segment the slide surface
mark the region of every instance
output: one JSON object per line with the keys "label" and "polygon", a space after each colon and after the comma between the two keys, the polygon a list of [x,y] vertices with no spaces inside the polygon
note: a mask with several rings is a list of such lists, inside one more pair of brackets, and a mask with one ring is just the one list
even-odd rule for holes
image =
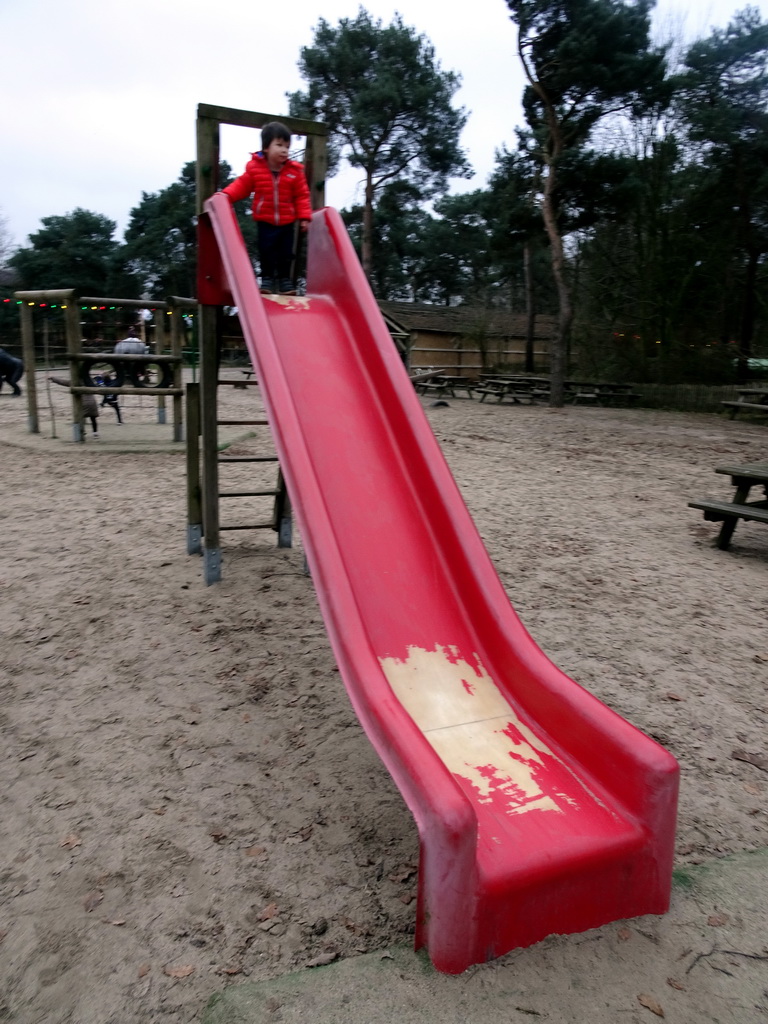
{"label": "slide surface", "polygon": [[416,938],[439,970],[455,973],[551,934],[576,932],[620,918],[666,911],[670,892],[678,779],[676,760],[556,668],[532,640],[512,608],[450,472],[380,314],[338,213],[328,208],[315,214],[310,230],[306,297],[261,297],[229,200],[218,194],[207,201],[201,260],[237,305],[332,646],[349,696],[368,736],[391,773],[416,820],[421,843]]}

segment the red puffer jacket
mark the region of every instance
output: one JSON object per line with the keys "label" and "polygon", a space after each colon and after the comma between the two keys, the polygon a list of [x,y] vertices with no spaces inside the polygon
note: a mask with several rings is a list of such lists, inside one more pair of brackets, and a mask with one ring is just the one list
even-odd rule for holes
{"label": "red puffer jacket", "polygon": [[244,173],[222,190],[234,203],[253,194],[252,213],[254,220],[267,222],[276,225],[290,224],[298,220],[310,220],[312,214],[310,196],[303,165],[290,159],[285,163],[276,177],[272,173],[263,152],[255,152],[248,163]]}

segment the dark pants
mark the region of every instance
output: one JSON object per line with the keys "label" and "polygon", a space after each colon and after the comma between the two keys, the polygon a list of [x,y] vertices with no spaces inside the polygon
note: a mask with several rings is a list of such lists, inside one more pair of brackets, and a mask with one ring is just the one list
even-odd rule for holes
{"label": "dark pants", "polygon": [[262,277],[267,278],[289,279],[291,275],[291,269],[295,232],[295,223],[284,225],[273,225],[265,222],[257,221],[259,257]]}
{"label": "dark pants", "polygon": [[0,391],[4,381],[11,385],[14,394],[21,395],[21,390],[18,386],[18,382],[23,373],[24,369],[22,361],[11,356],[6,356],[0,368]]}
{"label": "dark pants", "polygon": [[116,414],[118,423],[122,423],[122,419],[118,396],[114,394],[105,394],[101,403],[101,407],[108,406],[113,408]]}

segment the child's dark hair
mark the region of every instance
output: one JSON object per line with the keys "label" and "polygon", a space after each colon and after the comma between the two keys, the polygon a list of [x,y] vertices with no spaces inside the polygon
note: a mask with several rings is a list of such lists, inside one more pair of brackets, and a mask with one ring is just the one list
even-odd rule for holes
{"label": "child's dark hair", "polygon": [[291,139],[291,134],[286,126],[280,122],[274,121],[263,126],[261,134],[262,149],[266,150],[274,139],[279,139],[290,143]]}

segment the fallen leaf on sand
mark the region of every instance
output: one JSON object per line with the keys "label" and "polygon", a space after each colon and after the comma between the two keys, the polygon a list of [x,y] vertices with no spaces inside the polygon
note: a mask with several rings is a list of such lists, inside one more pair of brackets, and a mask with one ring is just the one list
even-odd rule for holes
{"label": "fallen leaf on sand", "polygon": [[109,924],[115,926],[122,926],[126,924],[126,919],[102,919],[102,923]]}
{"label": "fallen leaf on sand", "polygon": [[391,874],[388,876],[390,880],[396,883],[402,883],[410,879],[416,872],[416,867],[411,865],[406,865],[403,869],[398,872]]}
{"label": "fallen leaf on sand", "polygon": [[86,912],[91,912],[103,902],[104,894],[99,890],[95,890],[87,895],[84,899],[83,904]]}
{"label": "fallen leaf on sand", "polygon": [[676,693],[672,692],[666,692],[666,698],[670,700],[678,702],[683,701],[686,699],[684,697]]}
{"label": "fallen leaf on sand", "polygon": [[680,982],[676,979],[671,977],[667,979],[667,984],[671,987],[679,991],[686,991],[686,987]]}
{"label": "fallen leaf on sand", "polygon": [[338,952],[326,952],[316,957],[307,963],[305,967],[309,968],[328,965],[334,962],[338,957]]}
{"label": "fallen leaf on sand", "polygon": [[761,791],[760,788],[755,786],[748,783],[744,783],[743,788],[746,792],[752,795],[760,795]]}
{"label": "fallen leaf on sand", "polygon": [[617,936],[620,941],[625,942],[630,939],[632,934],[629,928],[623,927],[618,929]]}
{"label": "fallen leaf on sand", "polygon": [[219,973],[230,975],[236,975],[242,972],[242,966],[231,966],[229,967],[223,967],[219,968]]}
{"label": "fallen leaf on sand", "polygon": [[81,839],[76,835],[72,834],[65,837],[61,840],[59,844],[61,848],[72,849],[81,845]]}
{"label": "fallen leaf on sand", "polygon": [[246,856],[255,857],[259,856],[264,853],[266,848],[258,846],[254,846],[244,850]]}
{"label": "fallen leaf on sand", "polygon": [[707,919],[708,926],[717,927],[727,924],[730,920],[729,914],[721,913],[710,915]]}
{"label": "fallen leaf on sand", "polygon": [[652,996],[645,994],[640,994],[637,998],[641,1005],[642,1005],[658,1016],[663,1018],[665,1016],[662,1006]]}
{"label": "fallen leaf on sand", "polygon": [[257,916],[257,920],[262,921],[266,921],[276,916],[279,912],[278,907],[275,903],[271,903],[264,908]]}
{"label": "fallen leaf on sand", "polygon": [[219,843],[227,838],[227,833],[218,830],[214,830],[208,833],[214,841],[214,842]]}
{"label": "fallen leaf on sand", "polygon": [[164,974],[172,978],[181,979],[190,976],[195,970],[195,966],[191,965],[184,965],[175,967],[166,966],[162,969]]}
{"label": "fallen leaf on sand", "polygon": [[761,770],[768,771],[768,757],[758,753],[752,753],[740,750],[734,750],[731,755],[732,758],[738,760],[748,763]]}
{"label": "fallen leaf on sand", "polygon": [[288,837],[284,842],[288,845],[297,845],[306,841],[311,837],[313,830],[313,825],[311,824],[302,828]]}
{"label": "fallen leaf on sand", "polygon": [[341,922],[346,928],[356,936],[369,935],[370,931],[367,927],[359,925],[352,919],[348,917],[342,917]]}
{"label": "fallen leaf on sand", "polygon": [[138,969],[137,973],[139,978],[145,977],[151,970],[151,965],[148,963],[143,963]]}

